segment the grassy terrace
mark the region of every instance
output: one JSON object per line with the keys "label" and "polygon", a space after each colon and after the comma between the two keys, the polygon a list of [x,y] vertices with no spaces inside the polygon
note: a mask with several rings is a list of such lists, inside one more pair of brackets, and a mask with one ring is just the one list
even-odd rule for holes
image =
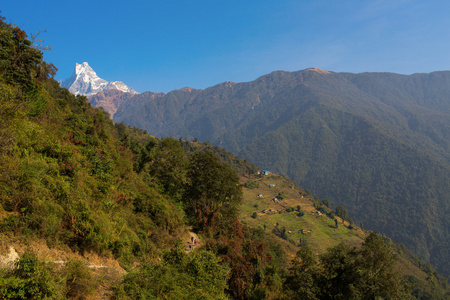
{"label": "grassy terrace", "polygon": [[[254,181],[259,183],[259,187],[251,189],[243,187],[244,199],[240,216],[241,220],[250,226],[265,228],[266,231],[272,231],[278,224],[279,228],[285,227],[288,232],[288,238],[298,245],[301,240],[311,246],[317,253],[321,253],[343,241],[347,243],[356,245],[361,243],[363,239],[364,233],[360,228],[347,229],[348,223],[342,224],[342,220],[338,218],[339,224],[338,228],[335,227],[335,222],[325,215],[319,215],[312,202],[313,198],[311,195],[307,195],[305,191],[295,186],[292,181],[282,176],[272,174],[266,176],[247,178],[242,177],[240,182]],[[288,208],[297,208],[298,204],[305,213],[302,217],[297,216],[298,211],[286,212]],[[283,192],[286,198],[275,203],[272,199]],[[293,254],[295,253],[296,247],[289,246],[287,250]],[[278,212],[272,212],[264,213],[265,208],[269,210],[273,209]],[[298,232],[303,229],[308,229],[307,233]],[[285,241],[280,238],[280,242],[290,244]],[[252,217],[254,213],[258,214],[256,218]],[[263,194],[261,198],[256,197],[259,194]],[[268,187],[273,184],[275,187]]]}
{"label": "grassy terrace", "polygon": [[[278,225],[280,228],[285,227],[288,232],[288,239],[294,242],[295,245],[288,241],[274,235],[274,238],[278,240],[283,246],[289,257],[293,257],[298,250],[298,246],[301,240],[306,243],[318,254],[324,253],[327,249],[336,245],[343,241],[346,244],[357,246],[361,244],[366,234],[363,230],[356,226],[352,229],[347,228],[348,222],[343,225],[341,219],[336,216],[338,220],[338,228],[335,227],[335,222],[325,215],[319,215],[317,210],[313,204],[313,196],[309,195],[303,190],[297,187],[291,180],[281,176],[272,174],[265,176],[259,176],[241,177],[241,183],[244,184],[249,181],[254,181],[259,183],[259,187],[251,189],[243,187],[243,191],[244,199],[241,208],[240,218],[242,222],[252,227],[256,227],[265,228],[265,232],[271,232]],[[403,274],[417,276],[422,282],[426,282],[426,274],[422,272],[415,266],[398,255],[397,269]],[[287,208],[295,208],[299,205],[305,213],[302,217],[297,216],[298,211],[286,212]],[[277,203],[271,200],[284,191],[285,198]],[[262,213],[266,209],[274,209],[278,211],[274,213]],[[298,231],[306,228],[310,232],[303,234]],[[254,213],[258,214],[256,218],[251,217]],[[262,198],[257,197],[258,194],[263,194]],[[268,186],[272,184],[276,185],[273,188]]]}

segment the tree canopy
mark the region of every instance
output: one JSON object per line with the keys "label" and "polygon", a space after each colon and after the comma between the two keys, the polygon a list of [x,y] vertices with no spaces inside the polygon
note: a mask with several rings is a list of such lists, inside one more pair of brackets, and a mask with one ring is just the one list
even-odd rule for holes
{"label": "tree canopy", "polygon": [[242,200],[242,191],[239,182],[239,178],[229,165],[221,162],[218,159],[211,151],[194,153],[191,157],[188,172],[187,171],[188,185],[186,191],[186,203],[199,229],[214,228],[217,224],[219,227],[224,226],[237,216],[238,208]]}
{"label": "tree canopy", "polygon": [[400,276],[394,268],[396,261],[393,251],[380,236],[372,232],[367,237],[361,248],[350,247],[342,243],[329,249],[326,253],[320,255],[320,264],[310,249],[303,247],[297,254],[293,261],[289,276],[286,281],[286,286],[296,299],[405,299],[409,293]]}

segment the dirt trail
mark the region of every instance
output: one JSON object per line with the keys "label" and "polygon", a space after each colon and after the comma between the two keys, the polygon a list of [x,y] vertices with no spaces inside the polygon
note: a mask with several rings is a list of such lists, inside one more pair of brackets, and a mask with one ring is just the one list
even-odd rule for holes
{"label": "dirt trail", "polygon": [[184,240],[184,244],[186,247],[186,248],[185,252],[188,253],[200,247],[200,240],[196,233],[192,232],[192,226],[189,230],[188,234]]}

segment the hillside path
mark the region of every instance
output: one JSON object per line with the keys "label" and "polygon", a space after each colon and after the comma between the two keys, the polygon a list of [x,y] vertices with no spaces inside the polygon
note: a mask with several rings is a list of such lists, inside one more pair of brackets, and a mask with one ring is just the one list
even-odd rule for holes
{"label": "hillside path", "polygon": [[[192,230],[192,226],[191,228],[190,226],[188,234],[185,240],[184,239],[184,244],[186,247],[185,253],[188,253],[194,250],[199,247],[200,247],[200,240],[196,233],[195,234]],[[196,240],[196,245],[195,243]]]}

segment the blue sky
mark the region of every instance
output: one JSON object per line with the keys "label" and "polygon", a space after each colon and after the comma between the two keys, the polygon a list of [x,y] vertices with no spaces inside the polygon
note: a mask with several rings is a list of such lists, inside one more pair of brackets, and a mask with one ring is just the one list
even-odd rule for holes
{"label": "blue sky", "polygon": [[47,29],[46,33],[39,35],[54,51],[45,53],[46,60],[55,64],[59,69],[56,79],[65,79],[70,76],[76,63],[87,61],[100,77],[109,81],[121,81],[139,91],[166,92],[188,86],[202,89],[226,81],[242,82],[249,81],[276,70],[296,71],[310,67],[316,67],[335,72],[392,72],[406,74],[444,70],[450,70],[450,0],[378,0],[373,1],[357,0],[310,0],[288,1],[278,0],[210,1],[150,1],[84,1],[16,0],[6,1],[0,6],[1,13],[7,21],[15,24],[29,33],[36,33],[41,29]]}

